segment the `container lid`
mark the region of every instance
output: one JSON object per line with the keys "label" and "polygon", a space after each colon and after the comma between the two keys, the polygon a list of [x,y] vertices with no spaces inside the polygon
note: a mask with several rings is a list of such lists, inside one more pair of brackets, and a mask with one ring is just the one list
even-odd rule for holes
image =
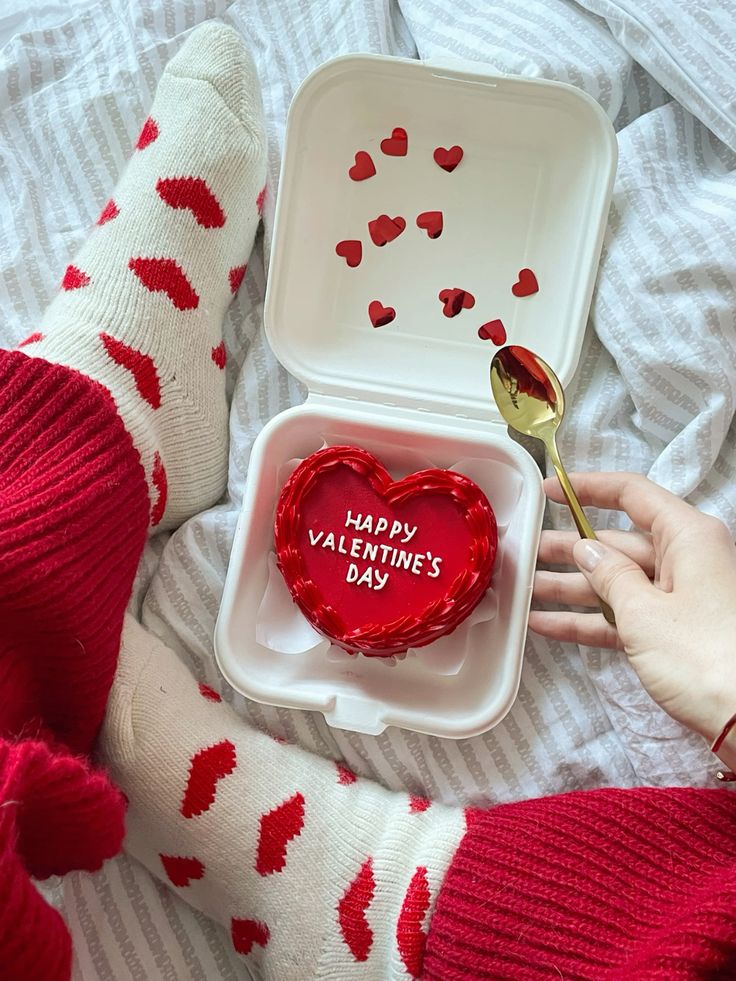
{"label": "container lid", "polygon": [[[383,56],[349,55],[326,62],[304,81],[291,104],[282,165],[265,313],[266,331],[276,356],[311,392],[489,419],[499,419],[490,391],[487,365],[496,348],[493,340],[479,338],[479,327],[501,320],[509,341],[534,349],[557,371],[564,386],[571,381],[579,358],[609,204],[617,153],[612,125],[596,102],[576,88],[550,81],[489,75],[468,64],[466,70]],[[519,297],[533,282],[527,273],[514,292],[521,269],[531,270],[539,290]],[[418,217],[440,211],[442,228],[437,237],[438,216]]]}

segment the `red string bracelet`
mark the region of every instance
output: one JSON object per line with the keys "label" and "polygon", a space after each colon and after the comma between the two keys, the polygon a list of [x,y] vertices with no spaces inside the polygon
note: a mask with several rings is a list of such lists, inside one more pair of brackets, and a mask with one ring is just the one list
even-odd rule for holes
{"label": "red string bracelet", "polygon": [[[726,723],[720,733],[713,742],[710,748],[713,753],[717,753],[729,733],[736,723],[736,712]],[[716,775],[717,779],[723,782],[732,782],[736,781],[736,773],[729,770],[725,771],[719,770]]]}

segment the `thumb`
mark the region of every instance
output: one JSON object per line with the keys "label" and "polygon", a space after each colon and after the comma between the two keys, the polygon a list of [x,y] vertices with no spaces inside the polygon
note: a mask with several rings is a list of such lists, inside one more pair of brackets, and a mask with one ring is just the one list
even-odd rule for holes
{"label": "thumb", "polygon": [[582,539],[574,544],[573,556],[578,566],[598,596],[609,604],[617,616],[624,605],[647,594],[653,587],[641,567],[623,553],[597,540]]}

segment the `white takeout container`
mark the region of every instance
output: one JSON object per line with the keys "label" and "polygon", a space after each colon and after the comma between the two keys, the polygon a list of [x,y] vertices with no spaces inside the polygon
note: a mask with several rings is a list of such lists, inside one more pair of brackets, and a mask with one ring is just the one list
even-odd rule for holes
{"label": "white takeout container", "polygon": [[[273,418],[256,438],[216,629],[215,650],[220,670],[234,689],[261,703],[321,711],[330,725],[376,735],[391,724],[438,736],[469,737],[495,726],[510,709],[518,689],[544,501],[539,471],[527,453],[510,439],[491,396],[488,369],[495,346],[476,335],[480,324],[501,317],[511,342],[530,347],[555,368],[564,386],[571,380],[577,364],[597,268],[617,157],[613,128],[602,110],[589,96],[566,84],[488,74],[481,65],[454,67],[380,56],[350,55],[327,62],[308,77],[296,93],[288,116],[265,310],[267,336],[278,359],[310,390],[306,402]],[[285,462],[307,456],[325,444],[356,444],[376,454],[396,478],[406,475],[401,462],[417,452],[438,468],[466,459],[499,462],[497,485],[484,488],[494,508],[513,486],[518,498],[501,530],[494,584],[499,604],[496,618],[479,627],[460,670],[451,676],[433,671],[412,654],[390,666],[379,658],[277,653],[256,642],[256,617],[268,578],[268,558],[273,549],[273,517]],[[407,219],[404,234],[381,249],[370,243],[366,222],[382,213]],[[438,290],[455,286],[472,291],[476,306],[449,320],[442,314]],[[442,209],[445,220],[442,236],[432,241],[415,225],[416,214]],[[374,298],[397,309],[395,322],[374,330],[367,318],[367,303]],[[378,174],[359,183],[347,178],[357,150],[369,151]],[[408,132],[408,154],[403,157],[385,156],[379,144],[397,126]],[[362,264],[352,269],[333,250],[342,238],[363,241]],[[463,162],[450,174],[431,159],[435,147],[463,147]],[[540,292],[516,299],[510,289],[524,266],[535,270]]]}

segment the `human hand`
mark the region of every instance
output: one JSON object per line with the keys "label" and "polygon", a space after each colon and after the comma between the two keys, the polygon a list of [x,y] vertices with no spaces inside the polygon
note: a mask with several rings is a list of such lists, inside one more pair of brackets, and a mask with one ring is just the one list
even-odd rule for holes
{"label": "human hand", "polygon": [[[543,531],[538,560],[545,564],[577,566],[581,572],[536,572],[534,592],[535,602],[596,608],[593,613],[531,611],[529,629],[556,640],[624,650],[647,692],[671,716],[712,741],[736,709],[736,548],[729,531],[720,520],[702,513],[641,475],[625,473],[591,473],[570,475],[582,504],[626,512],[639,531],[601,531],[599,543],[581,539],[573,532]],[[557,478],[545,480],[545,492],[552,501],[565,503]],[[612,605],[617,627],[608,625],[599,611],[598,597]]]}

